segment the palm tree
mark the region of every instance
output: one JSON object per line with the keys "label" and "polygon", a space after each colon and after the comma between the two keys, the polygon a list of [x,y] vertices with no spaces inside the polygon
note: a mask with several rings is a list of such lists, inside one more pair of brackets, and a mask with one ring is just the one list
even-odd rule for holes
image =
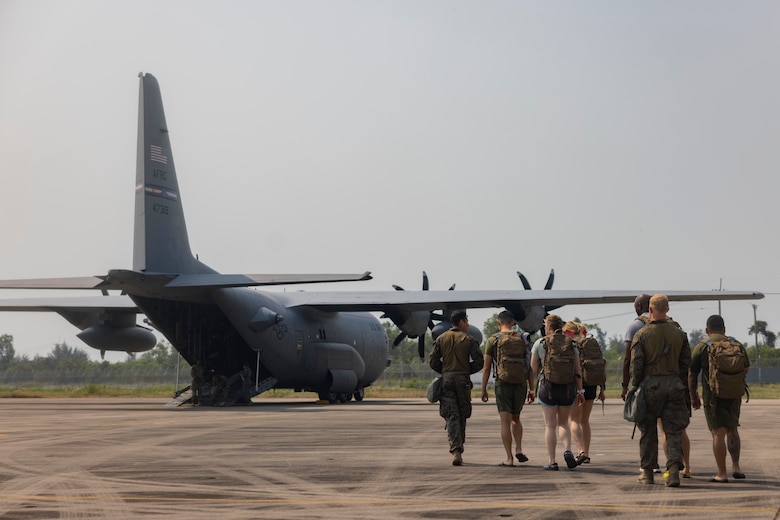
{"label": "palm tree", "polygon": [[769,345],[771,348],[775,348],[775,345],[777,337],[776,334],[768,330],[767,329],[767,322],[758,320],[749,328],[749,334],[760,334],[764,339],[765,344]]}

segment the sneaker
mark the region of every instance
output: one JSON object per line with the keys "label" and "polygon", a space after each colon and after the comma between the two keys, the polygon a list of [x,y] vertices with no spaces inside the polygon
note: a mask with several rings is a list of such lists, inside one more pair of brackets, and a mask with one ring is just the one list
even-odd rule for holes
{"label": "sneaker", "polygon": [[566,462],[568,468],[571,469],[575,468],[577,465],[576,459],[571,451],[565,451],[563,455],[564,459]]}
{"label": "sneaker", "polygon": [[549,471],[558,471],[559,468],[557,463],[552,463],[544,466],[543,469]]}
{"label": "sneaker", "polygon": [[526,456],[521,452],[515,455],[519,463],[527,462],[529,460],[527,456]]}

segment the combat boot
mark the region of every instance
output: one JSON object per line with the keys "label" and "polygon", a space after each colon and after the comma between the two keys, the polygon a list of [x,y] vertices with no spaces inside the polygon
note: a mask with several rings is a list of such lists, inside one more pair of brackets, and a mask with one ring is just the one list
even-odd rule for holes
{"label": "combat boot", "polygon": [[680,487],[680,479],[679,468],[675,465],[671,466],[668,471],[669,474],[666,480],[665,485],[668,487]]}
{"label": "combat boot", "polygon": [[653,469],[642,469],[640,475],[637,480],[638,482],[646,484],[653,484],[654,482]]}
{"label": "combat boot", "polygon": [[456,449],[452,454],[453,456],[452,465],[457,466],[461,466],[463,463],[461,450]]}

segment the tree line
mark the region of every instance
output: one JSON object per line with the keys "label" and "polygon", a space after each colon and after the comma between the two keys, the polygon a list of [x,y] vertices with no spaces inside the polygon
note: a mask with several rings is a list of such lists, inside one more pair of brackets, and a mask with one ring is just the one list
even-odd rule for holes
{"label": "tree line", "polygon": [[[742,338],[752,365],[756,365],[756,345],[749,339],[759,338],[758,349],[762,367],[766,368],[771,367],[780,368],[780,349],[775,348],[777,335],[768,329],[767,322],[757,321],[748,330],[749,338]],[[605,358],[611,367],[615,367],[618,361],[622,362],[626,352],[625,340],[622,334],[610,335],[600,327],[598,323],[584,323],[587,330],[600,344]],[[390,358],[393,364],[409,364],[420,363],[417,340],[407,338],[396,347],[390,349]],[[482,330],[483,334],[483,350],[484,341],[499,330],[497,320],[498,313],[495,313],[484,322]],[[703,329],[694,329],[687,333],[691,349],[707,336]],[[383,324],[391,342],[401,332],[391,321],[384,321]],[[426,352],[430,352],[433,343],[429,333],[425,338]],[[536,340],[540,335],[540,331],[534,331],[531,337],[532,341]],[[575,317],[573,321],[582,322]]]}
{"label": "tree line", "polygon": [[177,373],[189,378],[190,367],[174,348],[165,342],[160,342],[152,349],[140,355],[129,353],[124,361],[115,362],[90,360],[89,356],[85,350],[71,346],[64,342],[56,343],[48,354],[43,356],[37,355],[32,358],[26,355],[17,355],[13,343],[13,335],[0,335],[0,384],[81,384],[87,383],[110,384],[137,384],[146,385],[173,384],[176,380]]}
{"label": "tree line", "polygon": [[[189,377],[190,366],[168,342],[161,341],[152,349],[141,354],[128,354],[126,360],[115,362],[90,360],[86,351],[63,342],[55,343],[48,355],[31,357],[16,354],[12,335],[0,335],[0,384],[11,384],[22,381],[61,384],[67,384],[69,378],[90,382],[120,382],[128,384],[161,384],[175,381],[177,377],[187,381]],[[389,356],[391,363],[387,379],[398,380],[427,379],[432,372],[425,369],[428,360],[420,361],[418,354],[418,340],[407,338],[397,346],[390,348]],[[745,344],[752,365],[756,367],[758,353],[762,368],[780,368],[780,349],[775,348],[777,335],[769,329],[766,321],[758,321],[747,330],[750,337],[760,339],[757,353],[755,344],[749,346]],[[585,323],[588,332],[596,338],[610,367],[614,368],[615,375],[626,353],[623,335],[609,335],[597,323],[591,324]],[[485,339],[498,331],[497,312],[485,321],[482,329]],[[400,334],[400,330],[389,320],[381,320],[391,343]],[[705,337],[705,331],[695,328],[687,333],[692,347]],[[425,335],[426,352],[430,352],[432,345],[430,333]],[[404,367],[410,367],[407,378],[404,374]],[[532,337],[534,341],[540,335],[537,330]]]}

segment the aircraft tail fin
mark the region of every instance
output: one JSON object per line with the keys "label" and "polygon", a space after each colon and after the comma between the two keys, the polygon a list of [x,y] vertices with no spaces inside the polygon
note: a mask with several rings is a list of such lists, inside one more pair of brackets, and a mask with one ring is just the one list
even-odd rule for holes
{"label": "aircraft tail fin", "polygon": [[154,75],[140,73],[138,137],[135,200],[135,221],[133,270],[146,272],[192,274],[215,273],[212,269],[198,261],[191,253],[181,199],[159,85]]}

